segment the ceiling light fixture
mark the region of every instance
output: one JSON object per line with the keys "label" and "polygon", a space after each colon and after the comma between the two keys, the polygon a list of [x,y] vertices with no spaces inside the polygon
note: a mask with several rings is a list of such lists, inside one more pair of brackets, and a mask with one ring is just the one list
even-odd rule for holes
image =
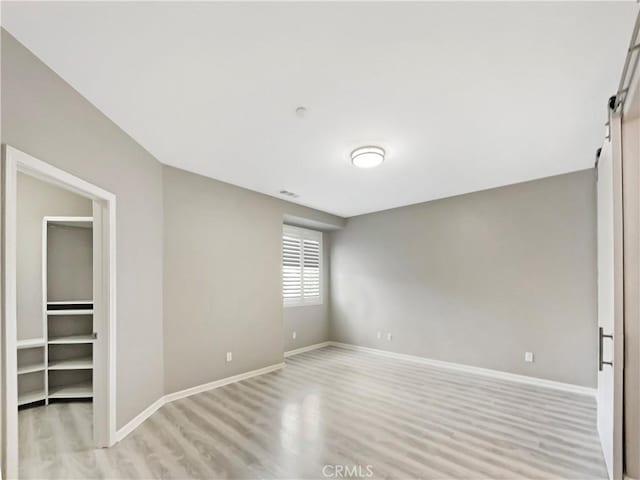
{"label": "ceiling light fixture", "polygon": [[351,154],[352,163],[359,168],[372,168],[381,164],[385,158],[385,152],[382,148],[374,146],[368,146],[355,149]]}

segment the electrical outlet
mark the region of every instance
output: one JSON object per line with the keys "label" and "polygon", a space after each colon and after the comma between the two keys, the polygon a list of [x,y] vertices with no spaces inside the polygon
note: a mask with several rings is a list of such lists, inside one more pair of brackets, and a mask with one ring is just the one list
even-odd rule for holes
{"label": "electrical outlet", "polygon": [[382,338],[382,334],[379,330],[377,333],[377,339],[381,339]]}
{"label": "electrical outlet", "polygon": [[525,352],[525,362],[532,362],[534,361],[533,352]]}
{"label": "electrical outlet", "polygon": [[226,355],[226,362],[231,362],[232,360],[232,352],[227,352]]}
{"label": "electrical outlet", "polygon": [[391,333],[387,333],[387,340],[390,341],[392,340],[392,335]]}
{"label": "electrical outlet", "polygon": [[292,338],[295,339],[297,338],[297,333],[298,332],[294,331],[292,333]]}

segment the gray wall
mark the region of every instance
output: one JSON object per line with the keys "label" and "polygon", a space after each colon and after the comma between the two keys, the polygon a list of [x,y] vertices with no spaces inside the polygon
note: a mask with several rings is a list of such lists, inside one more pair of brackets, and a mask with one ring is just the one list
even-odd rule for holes
{"label": "gray wall", "polygon": [[2,141],[114,193],[117,198],[117,426],[121,427],[163,394],[162,263],[162,166],[146,151],[12,37],[3,29],[1,59]]}
{"label": "gray wall", "polygon": [[[332,234],[331,279],[332,339],[339,341],[591,387],[595,386],[597,365],[595,175],[589,170],[357,217],[350,218],[345,229]],[[524,351],[534,351],[535,363],[524,363]],[[375,338],[378,330],[394,335],[391,341]]]}
{"label": "gray wall", "polygon": [[[286,213],[311,218],[335,226],[343,224],[343,219],[171,167],[164,167],[164,313],[165,389],[170,393],[240,373],[282,362],[285,333],[281,292],[281,241],[283,217]],[[317,338],[326,338],[327,323],[322,327],[310,326],[306,328],[321,331],[308,333],[301,328],[300,334],[314,343]],[[307,321],[326,322],[326,317],[313,315]],[[226,364],[225,357],[227,351],[233,352],[233,361]]]}
{"label": "gray wall", "polygon": [[93,300],[93,232],[92,228],[73,226],[49,224],[48,228],[47,249],[47,295],[48,301],[67,301],[71,300],[80,301]]}
{"label": "gray wall", "polygon": [[42,225],[44,216],[92,216],[92,202],[87,199],[23,174],[19,173],[17,185],[18,202],[17,207],[17,319],[18,339],[23,339],[43,337],[42,298]]}

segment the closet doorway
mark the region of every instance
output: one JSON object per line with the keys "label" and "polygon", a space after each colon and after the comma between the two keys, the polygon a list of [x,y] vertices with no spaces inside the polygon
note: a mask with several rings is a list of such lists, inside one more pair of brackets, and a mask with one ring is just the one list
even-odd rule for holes
{"label": "closet doorway", "polygon": [[[3,470],[8,478],[18,478],[22,444],[19,439],[19,418],[40,426],[43,419],[56,427],[54,416],[63,411],[79,419],[85,443],[89,448],[112,446],[115,442],[115,352],[116,294],[115,257],[115,195],[9,146],[3,146],[2,229],[4,271],[2,279],[2,354],[3,358],[2,439]],[[39,216],[40,233],[27,229],[22,215],[27,203],[31,206],[39,201],[38,208],[29,210],[32,217]],[[52,214],[48,215],[47,198],[55,198],[62,204],[57,208],[51,203]],[[33,274],[36,267],[40,268],[39,287],[34,289]],[[30,250],[36,242],[41,247],[37,260]],[[46,198],[35,199],[38,185]],[[30,185],[33,189],[27,197],[22,190]]]}

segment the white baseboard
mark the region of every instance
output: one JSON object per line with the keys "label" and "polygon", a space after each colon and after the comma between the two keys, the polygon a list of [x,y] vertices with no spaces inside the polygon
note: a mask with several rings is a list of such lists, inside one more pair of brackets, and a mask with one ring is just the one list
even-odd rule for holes
{"label": "white baseboard", "polygon": [[116,432],[116,441],[119,442],[127,436],[164,405],[173,401],[220,387],[226,385],[244,380],[271,372],[285,367],[285,362],[272,365],[232,376],[169,394],[165,395],[154,402],[125,425]]}
{"label": "white baseboard", "polygon": [[333,342],[327,341],[307,346],[284,352],[284,356],[285,358],[289,357],[306,352],[330,346]]}
{"label": "white baseboard", "polygon": [[144,410],[137,415],[125,425],[123,427],[116,431],[116,442],[119,442],[127,436],[160,408],[165,404],[165,397],[161,397],[154,402]]}
{"label": "white baseboard", "polygon": [[164,395],[165,403],[167,403],[196,394],[226,385],[244,380],[257,376],[269,373],[282,368],[285,367],[285,362],[272,365],[225,378],[169,394]]}
{"label": "white baseboard", "polygon": [[366,352],[382,356],[434,366],[469,373],[522,383],[564,391],[592,396],[596,396],[597,390],[593,388],[585,387],[577,385],[554,381],[496,370],[432,359],[414,355],[404,354],[351,344],[331,341],[330,345],[346,349]]}
{"label": "white baseboard", "polygon": [[[394,352],[333,341],[328,341],[303,347],[285,352],[283,356],[288,357],[302,353],[331,346],[357,351],[365,352],[382,356],[454,370],[506,380],[575,393],[596,396],[596,389],[501,371],[450,362],[431,359],[424,357]],[[165,395],[153,403],[116,432],[116,441],[121,441],[161,407],[167,403],[199,393],[268,373],[285,367],[285,363],[279,363],[273,365],[243,373]]]}

